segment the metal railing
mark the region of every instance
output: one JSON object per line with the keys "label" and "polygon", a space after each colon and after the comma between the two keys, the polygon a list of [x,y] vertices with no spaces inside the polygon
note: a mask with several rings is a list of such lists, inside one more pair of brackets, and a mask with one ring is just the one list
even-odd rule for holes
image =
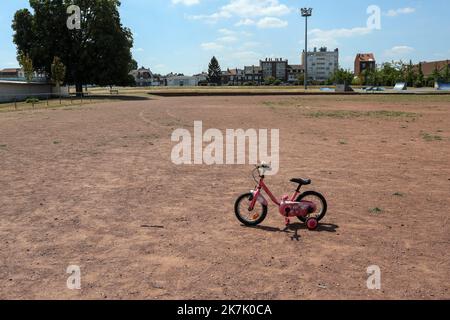
{"label": "metal railing", "polygon": [[92,103],[92,96],[87,93],[78,96],[73,94],[69,94],[47,93],[29,93],[25,94],[0,94],[0,109],[6,106],[6,108],[13,106],[14,110],[18,110],[19,104],[29,104],[34,109],[36,105],[44,104],[49,108],[51,101],[56,101],[58,105],[62,105],[64,101],[70,101],[70,104],[78,103],[82,105],[86,100],[90,100]]}

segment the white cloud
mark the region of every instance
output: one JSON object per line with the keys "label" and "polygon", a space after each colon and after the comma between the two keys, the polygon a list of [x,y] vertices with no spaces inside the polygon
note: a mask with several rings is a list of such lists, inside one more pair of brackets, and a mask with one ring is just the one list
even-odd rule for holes
{"label": "white cloud", "polygon": [[153,66],[153,72],[160,73],[164,73],[167,69],[167,68],[165,64],[157,64]]}
{"label": "white cloud", "polygon": [[11,61],[4,64],[8,67],[16,67],[18,66],[18,62],[15,62]]}
{"label": "white cloud", "polygon": [[247,50],[241,50],[239,51],[233,52],[231,55],[232,58],[237,60],[240,61],[241,65],[258,63],[261,58],[261,54],[258,53],[253,51]]}
{"label": "white cloud", "polygon": [[384,55],[387,57],[399,57],[403,56],[408,55],[415,51],[415,49],[411,47],[403,45],[399,46],[394,46],[393,48],[386,50],[385,49]]}
{"label": "white cloud", "polygon": [[229,4],[222,7],[221,11],[227,12],[233,15],[241,16],[245,17],[258,16],[281,16],[290,13],[290,8],[283,4],[280,4],[278,0],[261,0],[257,1],[251,0],[231,0]]}
{"label": "white cloud", "polygon": [[224,28],[220,29],[219,28],[218,32],[225,35],[229,35],[228,36],[236,34],[236,32],[235,31]]}
{"label": "white cloud", "polygon": [[255,24],[256,22],[254,20],[247,18],[246,19],[242,19],[234,25],[238,27],[241,26],[250,26]]}
{"label": "white cloud", "polygon": [[255,65],[259,65],[259,61],[263,54],[250,50],[232,48],[228,48],[226,52],[222,54],[224,56],[220,59],[222,68],[224,71],[228,68],[232,69],[235,68],[243,68],[244,66]]}
{"label": "white cloud", "polygon": [[188,6],[196,5],[200,3],[200,0],[172,0],[172,4],[178,5],[176,4],[182,4]]}
{"label": "white cloud", "polygon": [[132,51],[135,52],[142,52],[145,50],[142,48],[133,48]]}
{"label": "white cloud", "polygon": [[260,19],[256,24],[258,28],[266,29],[269,28],[283,28],[288,26],[288,22],[274,17],[267,17]]}
{"label": "white cloud", "polygon": [[210,47],[217,48],[217,46],[220,46],[224,44],[228,44],[238,42],[241,36],[249,37],[253,34],[247,32],[241,31],[236,31],[225,28],[223,28],[218,30],[218,33],[222,35],[223,36],[218,37],[214,42],[209,42],[205,43],[207,48]]}
{"label": "white cloud", "polygon": [[279,18],[273,17],[265,17],[256,21],[252,19],[246,18],[247,19],[242,19],[234,25],[238,27],[241,26],[257,26],[257,27],[262,29],[275,28],[283,28],[288,26],[288,22]]}
{"label": "white cloud", "polygon": [[254,17],[268,16],[275,17],[286,15],[291,12],[291,9],[277,0],[230,0],[230,2],[220,8],[217,12],[207,15],[190,16],[191,19],[204,21],[210,23],[214,23],[221,19],[228,19],[234,17],[240,17],[245,19],[243,21],[251,22],[249,18]]}
{"label": "white cloud", "polygon": [[410,14],[415,12],[416,10],[415,8],[407,7],[404,8],[394,9],[389,10],[385,15],[392,17],[393,17],[404,14]]}
{"label": "white cloud", "polygon": [[201,44],[202,49],[209,51],[220,51],[224,49],[224,47],[223,45],[216,42],[206,42]]}
{"label": "white cloud", "polygon": [[245,49],[258,47],[262,44],[261,43],[254,41],[248,41],[243,43],[242,44],[242,48],[246,48]]}
{"label": "white cloud", "polygon": [[226,36],[218,38],[217,41],[224,43],[230,43],[238,41],[238,38],[234,36],[233,36],[229,35],[231,36]]}
{"label": "white cloud", "polygon": [[318,47],[322,46],[335,47],[339,45],[338,39],[345,38],[350,38],[358,36],[362,36],[370,34],[374,30],[366,27],[356,27],[351,29],[346,28],[325,30],[319,29],[314,29],[309,32],[310,37],[309,45],[313,46]]}

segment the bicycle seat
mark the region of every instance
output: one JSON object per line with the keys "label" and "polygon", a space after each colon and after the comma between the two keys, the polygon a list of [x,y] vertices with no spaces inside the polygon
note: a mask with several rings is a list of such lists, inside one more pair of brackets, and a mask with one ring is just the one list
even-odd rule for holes
{"label": "bicycle seat", "polygon": [[309,185],[313,182],[309,179],[303,179],[299,178],[295,178],[290,180],[291,182],[296,183],[300,185]]}

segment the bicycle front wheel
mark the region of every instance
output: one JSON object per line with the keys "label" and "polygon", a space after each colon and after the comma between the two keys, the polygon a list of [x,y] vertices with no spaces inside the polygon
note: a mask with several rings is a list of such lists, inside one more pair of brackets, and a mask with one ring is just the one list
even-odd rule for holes
{"label": "bicycle front wheel", "polygon": [[264,205],[258,201],[256,202],[253,210],[249,210],[250,205],[253,199],[253,193],[248,193],[240,196],[237,200],[235,204],[235,213],[238,220],[243,224],[247,226],[256,226],[263,222],[267,216],[268,208]]}

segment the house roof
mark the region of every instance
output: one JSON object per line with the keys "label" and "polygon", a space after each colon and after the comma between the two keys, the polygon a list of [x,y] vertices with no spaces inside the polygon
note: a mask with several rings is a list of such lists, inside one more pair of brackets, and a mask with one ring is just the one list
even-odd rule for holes
{"label": "house roof", "polygon": [[245,66],[244,69],[245,73],[251,73],[255,72],[257,73],[261,71],[263,69],[259,66]]}
{"label": "house roof", "polygon": [[20,68],[7,68],[0,70],[0,73],[15,73],[21,70]]}
{"label": "house roof", "polygon": [[375,58],[373,53],[359,53],[358,55],[357,53],[356,60],[357,60],[361,62],[371,62],[375,61]]}
{"label": "house roof", "polygon": [[423,74],[426,76],[432,75],[436,68],[437,68],[440,73],[446,66],[446,65],[450,65],[450,60],[440,60],[442,61],[423,62],[421,62]]}

